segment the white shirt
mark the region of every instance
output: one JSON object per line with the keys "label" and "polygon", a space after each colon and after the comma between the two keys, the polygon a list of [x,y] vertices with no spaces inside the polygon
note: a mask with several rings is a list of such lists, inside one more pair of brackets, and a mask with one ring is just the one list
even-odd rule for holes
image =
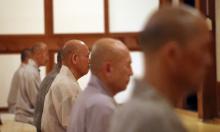
{"label": "white shirt", "polygon": [[116,104],[113,98],[109,93],[106,88],[103,84],[96,76],[92,75],[87,87],[83,93],[79,95],[79,98],[77,99],[75,104],[72,109],[70,119],[70,124],[69,124],[67,132],[107,132],[109,125],[110,119],[116,107]]}
{"label": "white shirt", "polygon": [[33,117],[35,106],[37,95],[39,90],[40,82],[40,75],[39,70],[37,65],[33,60],[29,60],[28,66],[24,67],[23,72],[21,76],[21,85],[18,90],[17,100],[16,107],[16,113],[15,120],[21,122],[33,124]]}
{"label": "white shirt", "polygon": [[51,86],[51,87],[48,92],[45,99],[41,125],[42,131],[43,132],[54,132],[52,131],[61,132],[66,132],[66,129],[69,122],[70,112],[71,109],[78,95],[81,90],[79,85],[72,73],[67,67],[63,65],[61,68],[60,72],[56,77]]}

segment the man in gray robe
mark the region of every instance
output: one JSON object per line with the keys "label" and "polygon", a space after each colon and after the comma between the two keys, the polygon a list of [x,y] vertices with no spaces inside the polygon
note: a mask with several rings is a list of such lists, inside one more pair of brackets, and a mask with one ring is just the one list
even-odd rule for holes
{"label": "man in gray robe", "polygon": [[61,132],[66,132],[66,129],[69,123],[70,112],[72,105],[74,105],[76,99],[81,91],[80,87],[77,81],[77,80],[88,72],[89,62],[89,50],[86,44],[83,42],[79,40],[70,40],[68,41],[67,41],[62,49],[62,66],[60,71],[51,85],[51,86],[45,98],[44,106],[41,124],[42,132],[54,132],[52,131]]}
{"label": "man in gray robe", "polygon": [[17,97],[19,86],[21,86],[21,81],[20,79],[23,72],[23,68],[28,64],[28,61],[31,57],[31,49],[24,49],[23,51],[22,49],[21,56],[21,64],[14,74],[12,79],[11,86],[9,93],[7,102],[8,104],[9,112],[15,114],[15,109],[17,98]]}
{"label": "man in gray robe", "polygon": [[121,91],[125,89],[129,81],[130,76],[132,75],[131,66],[130,67],[131,61],[129,51],[125,45],[121,41],[109,38],[104,38],[97,41],[94,45],[91,52],[91,59],[90,63],[92,75],[87,87],[83,93],[79,95],[79,97],[76,101],[72,108],[70,119],[70,123],[68,127],[68,132],[107,132],[109,127],[109,122],[111,117],[113,113],[116,108],[116,104],[113,98],[114,95]]}
{"label": "man in gray robe", "polygon": [[39,89],[40,83],[41,82],[40,79],[39,67],[44,65],[47,63],[48,59],[48,49],[46,44],[42,43],[38,43],[32,47],[32,59],[29,60],[29,64],[24,68],[20,79],[21,81],[21,86],[19,86],[17,98],[16,109],[16,113],[15,120],[19,122],[29,123],[32,124],[33,122],[33,116],[36,105],[36,100]]}
{"label": "man in gray robe", "polygon": [[41,132],[41,121],[43,110],[45,97],[50,87],[56,76],[59,72],[61,68],[62,64],[61,59],[61,50],[58,51],[57,60],[57,64],[54,65],[54,67],[50,73],[46,76],[40,85],[40,89],[38,94],[37,97],[36,108],[34,114],[34,124],[36,127],[38,132]]}
{"label": "man in gray robe", "polygon": [[178,105],[178,99],[183,97],[188,92],[189,92],[195,88],[199,88],[203,81],[208,68],[210,67],[211,62],[209,46],[210,46],[210,36],[207,24],[203,16],[196,10],[190,7],[180,5],[182,6],[176,7],[167,6],[161,8],[152,15],[143,31],[140,35],[140,43],[144,52],[145,62],[145,74],[144,78],[138,81],[134,89],[133,97],[127,103],[117,110],[113,117],[112,123],[110,128],[110,132],[185,132],[186,130],[176,115],[172,107]]}

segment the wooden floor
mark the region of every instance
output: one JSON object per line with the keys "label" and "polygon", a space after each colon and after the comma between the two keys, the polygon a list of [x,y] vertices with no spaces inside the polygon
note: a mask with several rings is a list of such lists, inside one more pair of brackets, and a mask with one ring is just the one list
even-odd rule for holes
{"label": "wooden floor", "polygon": [[182,120],[184,124],[188,130],[190,132],[220,132],[220,120],[212,120],[205,122],[204,122],[200,119],[198,117],[196,113],[186,111],[177,109],[176,111]]}
{"label": "wooden floor", "polygon": [[[184,110],[176,109],[177,114],[179,115],[189,132],[220,132],[220,120],[213,120],[206,122],[202,122],[201,119],[199,119],[197,114],[193,112],[186,111]],[[0,127],[0,132],[36,132],[36,131],[35,127],[28,124],[19,123],[17,122],[13,122],[10,116],[7,115],[3,117],[6,118],[5,125],[1,126]]]}

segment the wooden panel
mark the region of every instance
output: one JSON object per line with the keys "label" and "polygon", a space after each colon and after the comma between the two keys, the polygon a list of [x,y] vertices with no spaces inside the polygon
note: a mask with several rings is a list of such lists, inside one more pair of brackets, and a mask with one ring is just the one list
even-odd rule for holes
{"label": "wooden panel", "polygon": [[[199,109],[198,108],[199,116],[205,120],[208,119],[213,118],[217,116],[217,102],[216,81],[217,83],[216,76],[216,54],[215,29],[215,0],[203,1],[205,0],[201,1],[200,2],[200,10],[207,16],[212,20],[213,29],[211,32],[213,36],[213,40],[212,42],[211,49],[213,60],[213,66],[209,69],[211,69],[208,74],[206,78],[203,86],[200,92],[199,93],[198,103]],[[210,6],[205,6],[208,4]],[[210,3],[207,3],[208,2]]]}
{"label": "wooden panel", "polygon": [[105,28],[105,33],[108,34],[109,34],[109,0],[104,0],[104,20],[105,18],[104,23],[105,27],[104,30]]}
{"label": "wooden panel", "polygon": [[[126,44],[130,50],[135,50],[139,49],[139,45],[138,47],[137,42],[138,35],[136,34],[128,34],[122,35],[118,34],[104,35],[94,35],[90,34],[92,35],[55,35],[51,37],[41,36],[0,36],[0,53],[12,53],[21,51],[22,49],[32,47],[34,43],[41,41],[47,43],[50,51],[55,51],[63,45],[65,41],[72,39],[79,39],[86,42],[91,49],[92,44],[98,39],[99,39],[103,37],[112,37],[120,40],[124,42],[126,42]],[[130,43],[130,41],[126,41],[124,40],[128,38],[131,40],[132,43]]]}
{"label": "wooden panel", "polygon": [[49,63],[48,61],[46,68],[47,66],[46,73],[48,73],[53,69],[54,63],[55,62],[54,59],[54,53],[56,52],[50,51],[49,54]]}
{"label": "wooden panel", "polygon": [[44,4],[45,16],[45,34],[46,36],[50,36],[53,35],[53,0],[44,0]]}

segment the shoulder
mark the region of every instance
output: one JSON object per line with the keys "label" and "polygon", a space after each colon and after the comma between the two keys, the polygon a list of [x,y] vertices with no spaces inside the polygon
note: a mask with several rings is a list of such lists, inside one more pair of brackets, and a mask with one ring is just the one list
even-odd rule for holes
{"label": "shoulder", "polygon": [[[133,131],[143,131],[147,129],[150,131],[153,131],[158,132],[162,130],[167,131],[171,131],[179,129],[183,130],[182,129],[181,123],[180,123],[178,118],[175,116],[175,112],[166,104],[162,102],[146,101],[148,100],[143,101],[136,99],[130,101],[117,110],[113,116],[112,129],[115,132],[119,132],[116,130],[121,130],[125,126],[129,126],[129,127],[125,129],[129,129]],[[132,122],[128,120],[132,119]],[[136,125],[131,125],[134,124]]]}
{"label": "shoulder", "polygon": [[[127,121],[131,119],[134,121],[132,122],[139,125],[136,126],[145,129],[146,127],[146,125],[154,127],[156,123],[157,124],[165,124],[163,123],[167,121],[167,116],[166,111],[164,107],[166,107],[166,106],[160,103],[149,101],[141,101],[137,99],[135,99],[128,102],[118,109],[116,111],[113,118],[114,122],[118,120],[121,121],[123,125],[121,126],[125,125],[129,125]],[[137,128],[133,128],[131,129],[135,129]],[[127,122],[124,124],[123,123]]]}
{"label": "shoulder", "polygon": [[56,95],[61,96],[67,98],[72,98],[74,94],[80,92],[78,91],[82,91],[81,90],[77,82],[74,82],[65,77],[62,76],[58,74],[55,78],[53,82],[52,83],[50,88],[53,95]]}
{"label": "shoulder", "polygon": [[103,94],[95,94],[87,99],[89,100],[89,101],[87,105],[88,108],[94,108],[105,109],[111,111],[113,111],[115,109],[115,105],[113,100],[114,99],[110,97]]}
{"label": "shoulder", "polygon": [[40,76],[38,69],[33,66],[29,64],[29,65],[24,66],[21,71],[22,71],[22,72],[26,78],[35,78]]}

